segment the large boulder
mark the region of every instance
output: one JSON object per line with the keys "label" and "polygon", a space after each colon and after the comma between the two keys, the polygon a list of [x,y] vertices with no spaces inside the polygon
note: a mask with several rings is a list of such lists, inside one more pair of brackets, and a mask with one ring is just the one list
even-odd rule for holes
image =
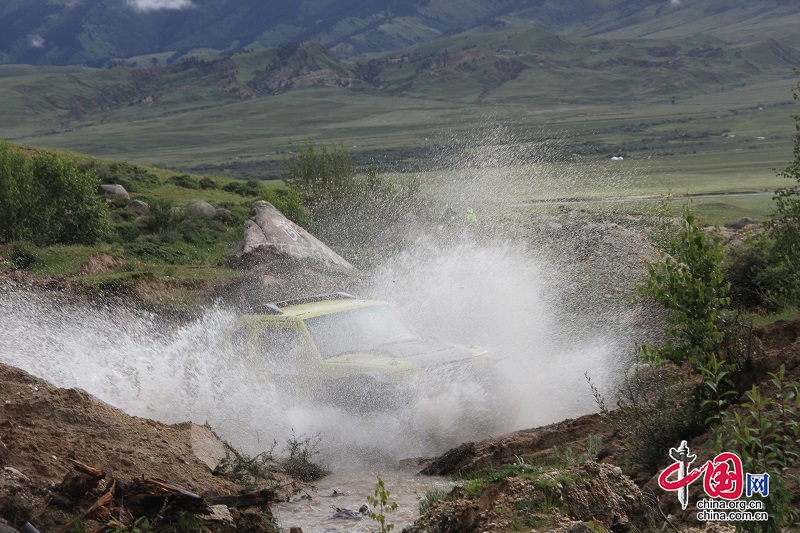
{"label": "large boulder", "polygon": [[198,201],[191,204],[186,207],[186,212],[198,217],[212,218],[216,215],[217,211],[212,205],[207,202],[203,201]]}
{"label": "large boulder", "polygon": [[353,269],[351,264],[301,227],[289,220],[277,209],[271,204],[265,201],[256,201],[252,206],[250,218],[244,223],[244,237],[233,250],[234,257],[240,258],[245,255],[252,254],[258,250],[275,252],[295,259],[312,258],[327,264],[348,269]]}
{"label": "large boulder", "polygon": [[132,201],[126,205],[125,209],[137,215],[143,216],[147,214],[150,209],[150,205],[146,202],[137,199]]}
{"label": "large boulder", "polygon": [[121,198],[126,200],[130,199],[129,194],[123,186],[119,184],[102,184],[97,187],[97,194],[102,196],[115,197]]}

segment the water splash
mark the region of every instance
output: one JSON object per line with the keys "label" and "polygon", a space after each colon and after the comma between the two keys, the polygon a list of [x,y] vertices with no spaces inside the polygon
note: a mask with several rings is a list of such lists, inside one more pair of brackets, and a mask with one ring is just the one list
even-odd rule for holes
{"label": "water splash", "polygon": [[[523,246],[505,240],[454,239],[428,242],[387,259],[364,284],[362,295],[392,301],[421,336],[488,347],[496,361],[502,385],[492,391],[461,377],[433,389],[422,390],[408,410],[362,416],[335,408],[310,404],[282,394],[275,386],[230,353],[230,332],[238,317],[231,311],[211,307],[197,321],[172,329],[163,327],[157,317],[125,308],[95,308],[13,291],[0,292],[0,361],[15,365],[62,387],[77,387],[131,414],[169,422],[209,423],[220,435],[246,454],[256,454],[293,435],[320,435],[320,450],[328,463],[367,462],[437,454],[464,441],[480,439],[499,432],[548,423],[596,410],[584,374],[588,372],[601,391],[607,392],[630,359],[632,331],[624,311],[565,312],[582,304],[563,300],[575,295],[564,287],[573,282],[561,275],[562,266]],[[495,213],[511,202],[531,197],[560,197],[592,190],[609,190],[627,184],[631,177],[593,164],[574,164],[552,144],[546,151],[499,129],[495,137],[442,155],[443,162],[459,171],[439,173],[426,182],[429,189],[458,206],[484,206]],[[472,423],[475,413],[495,418],[493,427]],[[602,327],[596,323],[596,315],[603,314]]]}
{"label": "water splash", "polygon": [[[411,408],[404,411],[358,415],[340,409],[310,404],[282,395],[274,386],[230,353],[230,332],[238,317],[231,311],[211,307],[196,321],[174,329],[164,328],[155,316],[119,307],[90,307],[15,291],[0,295],[0,310],[4,327],[0,333],[0,361],[16,366],[62,387],[78,387],[128,413],[170,423],[188,420],[210,424],[221,436],[246,453],[257,454],[292,435],[320,435],[320,450],[328,463],[395,461],[403,457],[431,456],[467,440],[483,439],[493,433],[550,422],[592,410],[591,396],[581,374],[587,369],[603,381],[614,355],[612,343],[594,342],[585,349],[562,341],[563,326],[551,311],[559,292],[548,285],[545,266],[522,248],[508,245],[481,246],[464,242],[447,249],[419,250],[400,255],[377,270],[364,295],[394,301],[405,318],[422,336],[489,347],[504,379],[501,389],[488,390],[462,376],[417,395]],[[499,420],[492,428],[470,422],[482,419],[478,414]],[[495,402],[500,395],[506,403]]]}

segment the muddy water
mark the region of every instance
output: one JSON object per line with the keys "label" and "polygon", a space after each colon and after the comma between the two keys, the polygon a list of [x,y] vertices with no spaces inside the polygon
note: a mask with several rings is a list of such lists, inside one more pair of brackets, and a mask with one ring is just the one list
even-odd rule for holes
{"label": "muddy water", "polygon": [[450,490],[455,484],[446,478],[415,475],[420,468],[401,468],[380,471],[361,468],[355,468],[340,470],[315,483],[315,488],[300,496],[294,497],[291,502],[280,503],[273,506],[273,511],[281,527],[287,530],[291,527],[301,527],[304,533],[339,532],[361,533],[379,531],[379,525],[367,516],[360,520],[332,519],[337,508],[357,509],[367,503],[367,496],[373,495],[378,474],[383,479],[390,494],[389,501],[397,501],[398,507],[395,512],[387,513],[387,523],[393,523],[397,532],[411,523],[419,516],[419,501],[424,498],[427,491],[435,489]]}

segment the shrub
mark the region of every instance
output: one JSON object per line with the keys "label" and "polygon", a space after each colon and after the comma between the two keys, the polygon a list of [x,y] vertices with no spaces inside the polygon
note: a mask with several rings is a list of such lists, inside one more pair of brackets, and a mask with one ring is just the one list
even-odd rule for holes
{"label": "shrub", "polygon": [[[796,182],[794,186],[777,189],[774,198],[775,205],[770,222],[770,236],[775,240],[769,257],[768,277],[774,283],[769,293],[769,300],[773,307],[784,307],[800,305],[800,271],[797,267],[800,262],[800,115],[794,115],[797,130],[793,152],[794,158],[780,174],[785,178]],[[800,83],[794,88],[794,99],[800,99]]]}
{"label": "shrub", "polygon": [[[791,186],[777,189],[773,198],[774,206],[768,226],[768,235],[759,243],[762,249],[752,251],[764,253],[760,261],[752,257],[748,257],[753,268],[753,283],[744,286],[751,290],[746,294],[753,299],[761,298],[757,305],[773,310],[800,306],[800,271],[797,267],[800,262],[800,114],[794,115],[796,131],[792,161],[778,174],[794,182]],[[793,88],[793,97],[800,100],[800,82]],[[800,69],[795,71],[800,74]]]}
{"label": "shrub", "polygon": [[665,330],[666,340],[662,346],[643,344],[639,348],[645,360],[657,362],[671,362],[679,365],[687,360],[696,371],[718,353],[724,334],[720,311],[731,303],[729,296],[730,288],[722,273],[723,249],[719,238],[709,236],[704,232],[687,206],[684,213],[681,229],[668,243],[669,255],[665,255],[662,261],[648,264],[646,279],[637,288],[642,295],[651,298],[665,307],[669,326]]}
{"label": "shrub", "polygon": [[222,190],[244,196],[257,196],[262,189],[260,181],[255,179],[251,179],[246,182],[236,181],[227,184],[222,187]]}
{"label": "shrub", "polygon": [[[374,167],[368,169],[366,176],[358,176],[353,169],[349,154],[341,146],[330,149],[323,144],[318,147],[310,140],[304,147],[294,152],[287,163],[288,176],[285,180],[289,187],[300,195],[310,215],[312,231],[323,240],[348,253],[348,258],[352,261],[365,253],[379,253],[381,248],[391,247],[396,235],[390,234],[389,230],[408,215],[421,213],[423,204],[418,181],[401,185],[387,177],[378,175]],[[370,258],[365,256],[363,262],[368,262]]]}
{"label": "shrub", "polygon": [[15,243],[11,248],[10,253],[10,259],[15,268],[22,270],[29,270],[39,259],[39,255],[38,251],[34,245],[25,241]]}
{"label": "shrub", "polygon": [[66,158],[47,153],[39,153],[30,157],[7,143],[0,141],[0,243],[15,240],[29,240],[40,246],[55,244],[94,244],[107,234],[109,229],[106,204],[96,195],[97,177],[92,171],[81,170],[75,162]]}
{"label": "shrub", "polygon": [[302,197],[296,189],[282,187],[263,191],[259,196],[259,198],[268,202],[274,206],[285,216],[290,220],[302,227],[306,228],[310,227],[311,223],[310,215],[303,203]]}
{"label": "shrub", "polygon": [[195,190],[201,188],[199,181],[188,174],[172,175],[168,180],[170,184],[171,183],[175,185],[183,188]]}
{"label": "shrub", "polygon": [[750,236],[743,241],[729,247],[723,262],[723,272],[726,280],[731,284],[731,302],[736,308],[752,309],[764,306],[769,297],[769,293],[774,290],[772,280],[768,274],[769,268],[769,258],[774,242],[768,236],[761,234]]}
{"label": "shrub", "polygon": [[138,258],[145,261],[172,264],[188,263],[190,259],[184,250],[177,248],[164,245],[160,243],[148,242],[129,242],[124,247],[127,254]]}
{"label": "shrub", "polygon": [[658,369],[647,369],[627,378],[620,389],[617,403],[618,409],[608,414],[613,424],[626,438],[629,450],[628,457],[630,464],[624,465],[630,470],[642,469],[647,475],[652,475],[663,461],[663,451],[682,439],[700,434],[705,427],[700,407],[701,400],[694,395],[698,385],[686,372],[669,365]]}
{"label": "shrub", "polygon": [[93,172],[97,175],[100,182],[106,184],[120,184],[129,192],[137,192],[149,186],[157,185],[159,181],[158,177],[154,174],[141,167],[127,163],[118,162],[108,163],[96,161],[91,161],[80,164],[81,170]]}
{"label": "shrub", "polygon": [[150,203],[150,208],[147,215],[143,217],[143,225],[144,229],[152,233],[165,233],[176,230],[178,222],[178,215],[174,203],[168,200],[156,200]]}
{"label": "shrub", "polygon": [[214,180],[208,177],[202,177],[198,183],[200,188],[206,190],[212,190],[219,189],[219,184]]}
{"label": "shrub", "polygon": [[715,435],[718,451],[732,451],[738,454],[742,460],[743,472],[759,474],[765,472],[769,474],[769,496],[760,498],[769,517],[766,523],[744,522],[737,523],[737,530],[778,532],[800,527],[800,512],[789,488],[791,483],[798,484],[800,479],[795,468],[800,460],[800,424],[798,420],[800,409],[800,383],[786,381],[785,365],[781,365],[777,374],[770,373],[772,385],[776,391],[774,399],[764,395],[755,385],[745,395],[746,400],[738,411],[726,411]]}
{"label": "shrub", "polygon": [[301,481],[308,482],[316,481],[329,474],[329,471],[319,464],[313,461],[313,457],[319,454],[317,447],[320,440],[320,436],[312,437],[296,437],[294,435],[288,440],[284,451],[288,453],[288,457],[282,459],[281,463],[286,473],[292,477]]}
{"label": "shrub", "polygon": [[275,461],[273,456],[274,444],[272,449],[268,452],[263,452],[253,457],[238,454],[232,457],[226,450],[226,457],[222,459],[214,470],[214,474],[229,478],[234,482],[242,485],[245,489],[250,491],[255,490],[258,486],[259,482],[265,481],[275,483],[275,477],[273,472]]}

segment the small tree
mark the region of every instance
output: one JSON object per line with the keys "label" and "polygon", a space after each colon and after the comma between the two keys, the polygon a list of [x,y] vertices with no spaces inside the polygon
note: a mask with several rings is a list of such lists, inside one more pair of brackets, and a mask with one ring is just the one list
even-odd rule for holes
{"label": "small tree", "polygon": [[350,260],[363,263],[369,262],[370,258],[380,253],[379,249],[391,247],[397,236],[388,231],[410,212],[417,213],[422,205],[419,183],[399,184],[390,178],[379,175],[374,167],[369,168],[365,176],[355,174],[349,153],[341,146],[330,149],[324,145],[317,146],[310,140],[304,147],[294,153],[287,163],[288,176],[285,180],[291,190],[299,194],[308,210],[312,231],[324,241],[336,247]]}
{"label": "small tree", "polygon": [[688,361],[696,371],[716,356],[724,336],[720,311],[730,303],[729,286],[722,274],[723,249],[719,237],[712,237],[704,233],[688,206],[684,210],[682,226],[678,234],[668,241],[668,253],[662,260],[648,265],[647,277],[638,288],[640,293],[662,304],[667,310],[667,320],[670,326],[665,329],[666,341],[661,347],[646,343],[639,348],[646,360],[679,364]]}
{"label": "small tree", "polygon": [[340,145],[329,150],[327,146],[322,143],[318,149],[315,143],[309,140],[304,147],[294,153],[286,164],[289,176],[285,181],[292,188],[299,191],[302,195],[304,201],[312,213],[326,210],[352,192],[355,185],[355,177],[349,153]]}

